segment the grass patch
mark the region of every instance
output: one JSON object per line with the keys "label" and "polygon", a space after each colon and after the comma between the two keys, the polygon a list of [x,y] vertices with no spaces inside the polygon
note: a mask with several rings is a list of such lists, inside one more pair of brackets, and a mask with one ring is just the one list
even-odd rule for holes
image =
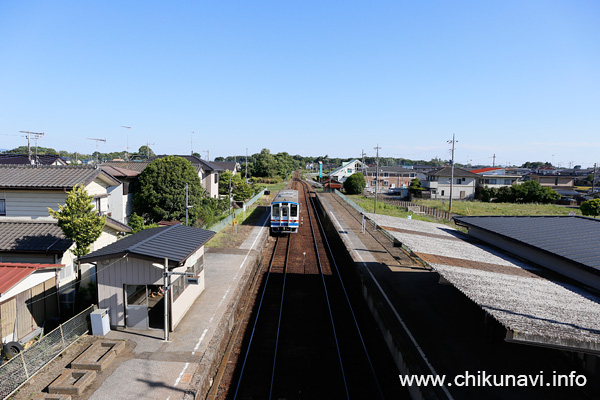
{"label": "grass patch", "polygon": [[[377,214],[401,218],[407,218],[410,214],[412,219],[429,222],[440,223],[450,226],[455,229],[464,231],[465,229],[456,225],[451,221],[426,215],[419,215],[407,212],[406,208],[378,201],[377,204]],[[373,213],[374,209],[374,199],[364,197],[363,195],[345,195],[353,201],[367,213]]]}
{"label": "grass patch", "polygon": [[[492,215],[507,216],[549,215],[566,215],[574,211],[577,215],[581,215],[579,209],[572,208],[551,204],[541,204],[493,203],[489,203],[474,201],[453,201],[453,213],[466,216]],[[416,199],[412,201],[417,204],[441,210],[448,211],[448,201],[443,205],[441,200],[426,200]]]}
{"label": "grass patch", "polygon": [[246,209],[246,218],[242,220],[243,214],[237,215],[236,220],[238,221],[237,234],[232,233],[231,225],[228,225],[215,235],[205,246],[207,247],[224,248],[239,247],[251,229],[256,226],[259,219],[265,211],[265,207],[268,203],[267,196],[263,196]]}
{"label": "grass patch", "polygon": [[282,190],[285,188],[287,182],[283,181],[278,183],[263,184],[261,183],[257,185],[260,187],[266,187],[268,191],[269,189],[273,195]]}

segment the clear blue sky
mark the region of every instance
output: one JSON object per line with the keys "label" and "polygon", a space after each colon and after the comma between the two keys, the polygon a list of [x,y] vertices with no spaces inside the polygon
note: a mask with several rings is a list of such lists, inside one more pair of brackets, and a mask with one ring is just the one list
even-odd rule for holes
{"label": "clear blue sky", "polygon": [[99,151],[136,150],[148,141],[157,153],[188,154],[192,136],[194,152],[210,151],[210,157],[259,152],[263,148],[308,156],[359,157],[362,149],[371,156],[377,143],[383,156],[428,159],[450,157],[447,141],[456,133],[456,161],[489,164],[495,152],[497,164],[548,161],[567,166],[570,161],[587,167],[600,160],[600,4],[597,0],[375,1],[102,1],[0,1],[0,148],[13,148],[26,143],[19,130],[46,132],[39,146],[91,153],[97,144],[85,138],[106,138],[108,143],[99,145]]}

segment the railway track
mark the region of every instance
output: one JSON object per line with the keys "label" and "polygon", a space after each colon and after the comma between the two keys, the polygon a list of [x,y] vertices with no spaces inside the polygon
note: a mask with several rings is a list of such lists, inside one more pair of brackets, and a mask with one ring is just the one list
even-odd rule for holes
{"label": "railway track", "polygon": [[[256,299],[243,338],[237,339],[229,349],[238,356],[235,366],[229,364],[229,388],[223,388],[212,398],[231,399],[279,399],[400,398],[402,391],[398,386],[396,369],[364,305],[359,303],[358,312],[353,302],[361,302],[360,292],[352,296],[343,284],[341,273],[321,228],[319,217],[315,210],[315,195],[296,175],[291,186],[297,189],[303,205],[299,213],[303,222],[298,233],[275,237],[272,255],[257,289]],[[365,333],[358,327],[366,323]],[[227,356],[230,364],[236,358]]]}

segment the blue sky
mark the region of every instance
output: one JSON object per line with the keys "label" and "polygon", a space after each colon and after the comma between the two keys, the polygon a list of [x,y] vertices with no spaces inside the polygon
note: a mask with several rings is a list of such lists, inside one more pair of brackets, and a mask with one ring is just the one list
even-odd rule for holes
{"label": "blue sky", "polygon": [[45,132],[39,146],[91,153],[97,144],[85,138],[106,138],[99,151],[136,150],[148,141],[157,153],[184,154],[210,150],[210,158],[268,150],[310,156],[359,157],[363,149],[370,156],[378,143],[383,156],[421,159],[450,158],[448,140],[456,133],[456,161],[489,164],[496,153],[496,164],[548,161],[567,166],[571,162],[589,167],[600,160],[600,1],[504,0],[470,1],[198,1],[180,2],[148,1],[0,1],[0,148],[13,148],[26,143],[19,130]]}

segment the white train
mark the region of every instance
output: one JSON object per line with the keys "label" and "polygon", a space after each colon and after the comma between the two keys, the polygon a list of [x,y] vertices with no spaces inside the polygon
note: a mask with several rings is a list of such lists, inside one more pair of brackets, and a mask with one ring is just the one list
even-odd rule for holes
{"label": "white train", "polygon": [[272,233],[284,232],[287,233],[297,233],[299,226],[300,205],[298,202],[298,190],[286,190],[281,191],[276,195],[271,204],[271,216],[270,225]]}

